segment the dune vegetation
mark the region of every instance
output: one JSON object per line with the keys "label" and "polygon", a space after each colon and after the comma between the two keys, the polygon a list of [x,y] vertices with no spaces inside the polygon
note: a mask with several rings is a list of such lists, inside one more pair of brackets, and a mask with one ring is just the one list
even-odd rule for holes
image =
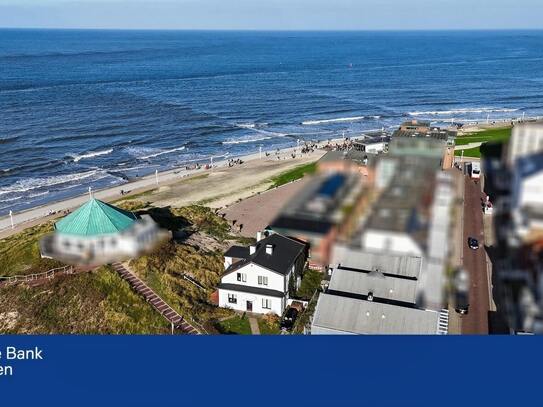
{"label": "dune vegetation", "polygon": [[169,323],[138,295],[132,290],[130,286],[108,267],[102,267],[94,271],[75,275],[65,275],[57,277],[46,283],[36,286],[22,284],[0,287],[0,333],[10,334],[166,334],[170,332]]}

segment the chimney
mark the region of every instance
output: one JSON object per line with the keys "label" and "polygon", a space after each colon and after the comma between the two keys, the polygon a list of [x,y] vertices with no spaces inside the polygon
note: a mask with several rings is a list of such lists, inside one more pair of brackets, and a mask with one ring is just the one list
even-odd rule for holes
{"label": "chimney", "polygon": [[256,245],[251,245],[249,249],[250,249],[250,255],[251,255],[255,254],[256,250]]}
{"label": "chimney", "polygon": [[261,239],[262,241],[262,232],[260,231],[258,231],[256,235],[256,240],[258,243]]}
{"label": "chimney", "polygon": [[273,245],[271,244],[267,244],[266,247],[266,254],[271,255],[273,254]]}

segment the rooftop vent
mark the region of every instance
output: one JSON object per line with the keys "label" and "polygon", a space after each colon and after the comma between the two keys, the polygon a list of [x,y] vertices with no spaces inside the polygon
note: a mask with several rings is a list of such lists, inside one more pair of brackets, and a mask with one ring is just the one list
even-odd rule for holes
{"label": "rooftop vent", "polygon": [[266,247],[266,254],[271,255],[273,254],[273,245],[271,244],[267,244]]}
{"label": "rooftop vent", "polygon": [[370,291],[368,294],[367,299],[369,301],[373,301],[374,297],[373,294],[374,293]]}

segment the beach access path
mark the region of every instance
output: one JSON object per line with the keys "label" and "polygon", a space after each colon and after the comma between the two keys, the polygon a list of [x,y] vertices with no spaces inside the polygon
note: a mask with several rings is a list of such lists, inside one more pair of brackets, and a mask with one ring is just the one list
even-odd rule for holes
{"label": "beach access path", "polygon": [[[244,163],[228,167],[228,160],[216,161],[212,169],[199,168],[194,170],[174,169],[158,173],[158,184],[154,173],[128,183],[92,192],[94,197],[107,202],[135,198],[160,207],[167,206],[177,207],[198,203],[219,208],[241,200],[268,189],[271,184],[270,178],[301,165],[316,161],[326,153],[324,149],[301,155],[299,147],[280,150],[278,159],[274,151],[267,158],[263,151],[261,158],[259,153],[239,157]],[[0,218],[0,239],[41,223],[64,216],[64,211],[76,209],[89,199],[89,194],[87,193],[76,197],[13,214],[14,229],[9,216]],[[121,196],[121,190],[130,192]],[[296,158],[291,157],[296,149]]]}

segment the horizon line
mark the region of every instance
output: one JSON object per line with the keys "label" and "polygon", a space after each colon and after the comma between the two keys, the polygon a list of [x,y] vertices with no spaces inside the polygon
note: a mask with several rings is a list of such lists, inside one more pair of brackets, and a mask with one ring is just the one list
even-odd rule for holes
{"label": "horizon line", "polygon": [[190,31],[195,32],[292,32],[448,32],[453,31],[457,32],[478,31],[543,31],[543,28],[537,27],[515,28],[414,28],[384,28],[362,29],[352,28],[354,29],[329,29],[325,28],[307,29],[257,28],[162,28],[133,28],[111,27],[35,27],[31,26],[19,27],[10,27],[0,26],[0,30],[37,30],[66,31],[182,31],[186,32]]}

